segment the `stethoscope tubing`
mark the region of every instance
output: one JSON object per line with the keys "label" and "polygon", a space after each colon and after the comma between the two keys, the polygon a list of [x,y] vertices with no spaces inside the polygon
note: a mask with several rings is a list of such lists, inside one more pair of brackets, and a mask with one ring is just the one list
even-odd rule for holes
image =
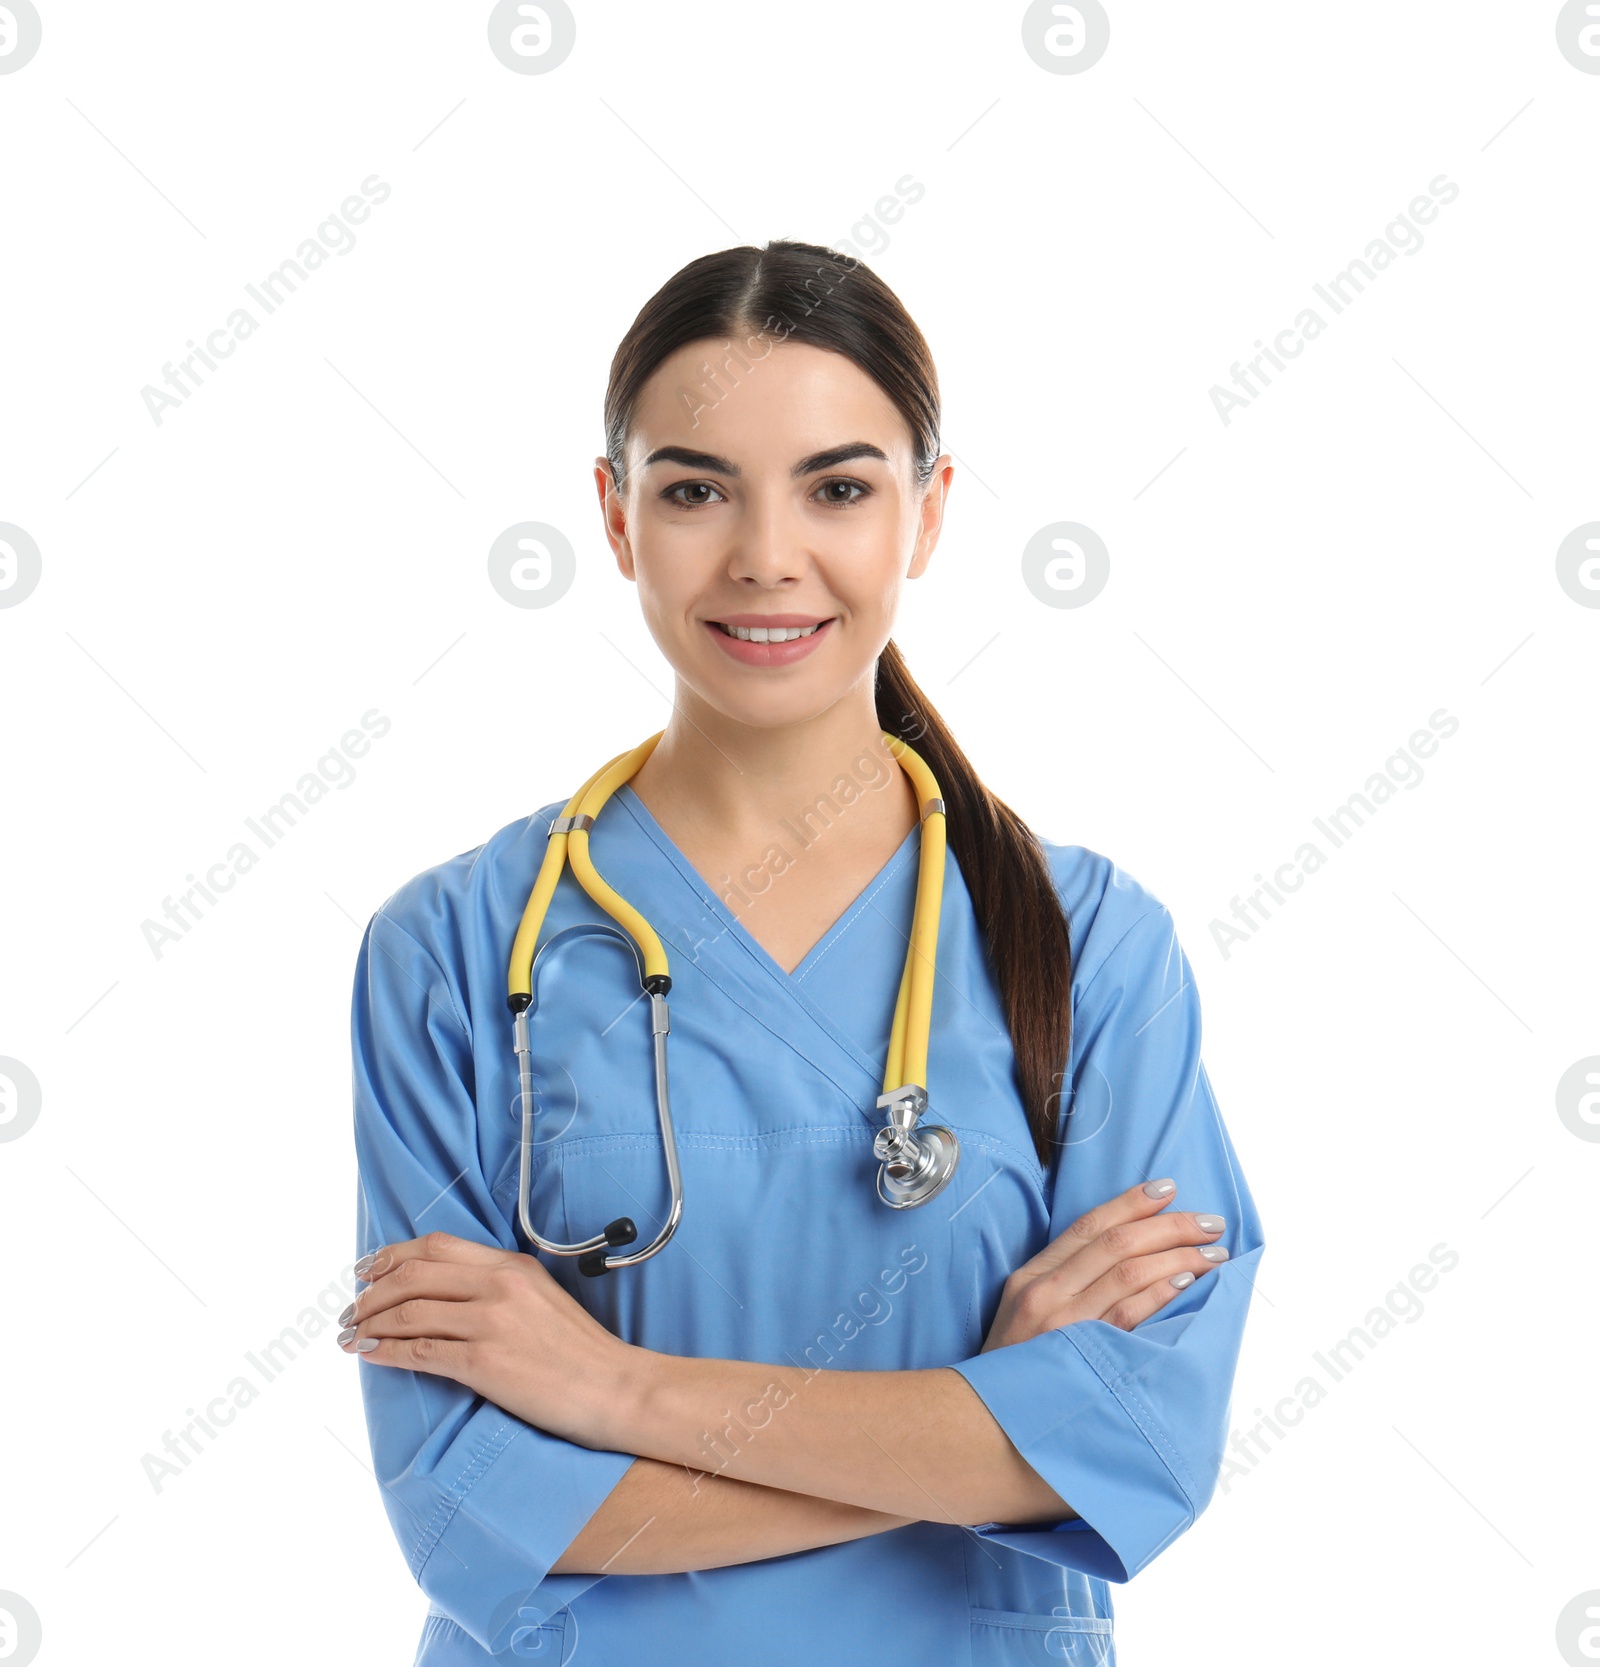
{"label": "stethoscope tubing", "polygon": [[[666,1051],[670,1020],[666,997],[672,985],[665,950],[649,922],[604,880],[589,858],[589,831],[605,803],[651,756],[665,732],[659,732],[594,772],[550,825],[545,854],[515,936],[508,968],[508,1005],[513,1015],[522,1115],[518,1216],[530,1243],[551,1253],[580,1256],[580,1272],[596,1274],[642,1262],[665,1245],[682,1219],[683,1186],[668,1097]],[[599,1235],[571,1246],[543,1238],[529,1219],[534,1107],[529,1030],[536,999],[535,964],[556,942],[583,931],[618,936],[633,951],[643,992],[650,998],[657,1108],[669,1181],[670,1203],[666,1222],[648,1247],[616,1257],[610,1251],[637,1238],[635,1223],[619,1216]],[[908,744],[883,730],[882,738],[913,784],[921,806],[919,870],[911,933],[894,1013],[882,1094],[876,1103],[887,1117],[874,1139],[873,1152],[881,1160],[876,1191],[883,1202],[898,1210],[925,1203],[945,1187],[955,1170],[960,1144],[949,1128],[917,1125],[928,1102],[925,1085],[946,852],[945,806],[932,770]],[[536,952],[538,936],[567,861],[587,895],[618,924],[584,923],[556,934]]]}
{"label": "stethoscope tubing", "polygon": [[[615,1246],[633,1242],[637,1229],[630,1217],[617,1217],[600,1235],[572,1244],[545,1239],[533,1225],[529,1210],[534,1144],[535,1095],[531,1070],[530,1019],[536,1007],[541,960],[561,942],[585,935],[605,935],[617,939],[634,957],[643,987],[645,979],[644,961],[634,940],[616,927],[600,922],[580,922],[553,935],[540,948],[531,969],[531,1001],[514,1018],[514,1040],[519,1070],[519,1102],[521,1110],[521,1146],[519,1160],[518,1212],[520,1224],[530,1242],[549,1253],[580,1256],[580,1271],[601,1272],[637,1264],[665,1247],[682,1219],[684,1194],[668,1089],[667,1044],[670,1020],[665,994],[650,994],[653,1059],[658,1119],[668,1175],[670,1202],[666,1221],[648,1247],[617,1257],[606,1253]],[[593,1266],[597,1251],[604,1266]]]}

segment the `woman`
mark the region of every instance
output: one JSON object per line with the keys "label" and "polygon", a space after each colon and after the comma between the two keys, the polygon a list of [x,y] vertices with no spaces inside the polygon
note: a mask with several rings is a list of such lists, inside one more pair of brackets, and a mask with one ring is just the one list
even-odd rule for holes
{"label": "woman", "polygon": [[[596,477],[608,539],[677,682],[667,728],[615,762],[603,808],[583,827],[565,796],[403,885],[370,920],[357,964],[353,1019],[362,1289],[340,1343],[358,1356],[375,1466],[392,1526],[431,1605],[416,1661],[431,1667],[525,1657],[631,1664],[1112,1662],[1110,1583],[1127,1581],[1191,1524],[1213,1493],[1262,1227],[1200,1063],[1200,1006],[1167,909],[1133,878],[1087,848],[1041,842],[980,781],[889,641],[904,582],[928,568],[954,467],[938,448],[938,385],[924,339],[891,292],[860,263],[815,245],[776,241],[692,261],[644,306],[614,358]],[[572,1246],[629,1217],[588,1278],[567,1254],[529,1253],[519,1214],[523,1105],[506,992],[515,936],[548,850],[591,868],[654,929],[670,975],[670,1098],[684,1208],[674,1221],[640,958],[602,935],[563,940],[540,962],[529,1031],[536,1120],[527,1151],[528,1224],[546,1241]],[[901,1198],[879,1142],[885,1081],[926,1088],[922,1198]],[[898,1000],[924,881],[942,880],[925,1070]],[[610,917],[568,871],[528,917],[541,939]]]}

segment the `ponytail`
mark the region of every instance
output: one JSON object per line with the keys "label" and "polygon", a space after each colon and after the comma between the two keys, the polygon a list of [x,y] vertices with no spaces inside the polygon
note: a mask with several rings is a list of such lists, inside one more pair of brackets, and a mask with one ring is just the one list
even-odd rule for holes
{"label": "ponytail", "polygon": [[1042,847],[1020,816],[987,789],[928,699],[911,676],[896,644],[890,639],[877,661],[876,706],[880,727],[912,745],[937,778],[946,809],[946,839],[960,867],[999,990],[1016,1057],[1018,1085],[1041,1166],[1047,1168],[1057,1145],[1056,1130],[1070,1043],[1072,972],[1068,922]]}

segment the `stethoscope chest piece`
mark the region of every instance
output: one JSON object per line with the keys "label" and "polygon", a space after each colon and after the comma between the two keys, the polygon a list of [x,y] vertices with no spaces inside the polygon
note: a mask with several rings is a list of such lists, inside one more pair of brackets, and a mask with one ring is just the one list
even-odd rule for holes
{"label": "stethoscope chest piece", "polygon": [[878,1196],[892,1208],[905,1209],[925,1204],[945,1188],[955,1172],[959,1156],[959,1142],[951,1129],[940,1125],[919,1126],[918,1120],[928,1104],[926,1092],[920,1085],[910,1084],[878,1097],[877,1107],[887,1110],[888,1122],[874,1135],[873,1152],[880,1162],[877,1184]]}

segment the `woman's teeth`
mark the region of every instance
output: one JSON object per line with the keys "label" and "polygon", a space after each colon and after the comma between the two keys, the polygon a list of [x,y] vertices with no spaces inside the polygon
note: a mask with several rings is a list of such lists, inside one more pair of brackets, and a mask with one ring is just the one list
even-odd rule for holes
{"label": "woman's teeth", "polygon": [[804,628],[751,628],[727,625],[720,622],[715,622],[725,633],[742,640],[757,642],[783,642],[809,636],[820,628],[820,624]]}

